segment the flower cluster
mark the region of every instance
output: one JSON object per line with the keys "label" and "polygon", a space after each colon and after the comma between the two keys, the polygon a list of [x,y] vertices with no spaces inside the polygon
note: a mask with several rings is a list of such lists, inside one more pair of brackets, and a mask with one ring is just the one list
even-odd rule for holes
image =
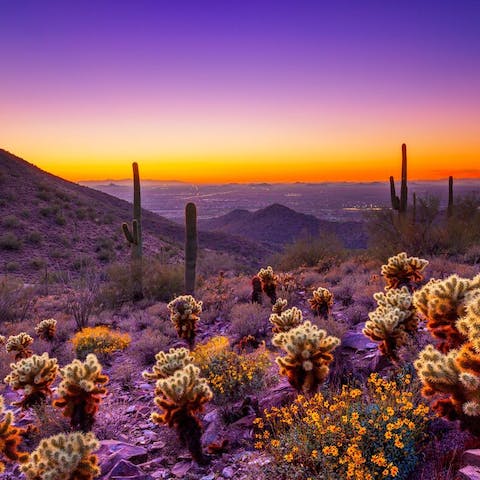
{"label": "flower cluster", "polygon": [[75,334],[71,341],[72,342],[77,355],[80,358],[85,358],[88,354],[93,353],[97,355],[109,355],[117,351],[124,350],[131,343],[131,339],[130,335],[126,333],[122,333],[112,330],[106,326],[98,326],[96,327],[87,327]]}
{"label": "flower cluster", "polygon": [[219,404],[223,404],[241,399],[248,393],[263,388],[266,382],[266,373],[271,364],[268,351],[263,346],[251,353],[245,354],[239,354],[232,350],[227,337],[219,336],[213,338],[205,344],[198,345],[193,352],[194,362],[207,380],[214,394],[214,401]]}
{"label": "flower cluster", "polygon": [[419,459],[418,443],[423,440],[428,421],[428,407],[422,404],[415,404],[410,387],[411,378],[408,374],[401,380],[386,381],[376,374],[371,374],[365,392],[358,388],[344,386],[338,395],[328,396],[318,393],[308,399],[300,395],[291,405],[281,408],[273,408],[264,412],[264,418],[256,418],[256,448],[265,450],[273,456],[274,460],[269,467],[272,478],[276,476],[283,478],[325,478],[366,480],[389,479],[404,480],[411,474]]}

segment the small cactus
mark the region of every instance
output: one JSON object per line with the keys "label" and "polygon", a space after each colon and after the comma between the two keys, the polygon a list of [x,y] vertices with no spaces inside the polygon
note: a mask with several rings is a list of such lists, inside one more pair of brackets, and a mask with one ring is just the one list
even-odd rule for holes
{"label": "small cactus", "polygon": [[402,252],[389,258],[387,264],[381,266],[381,273],[386,282],[386,289],[394,289],[406,286],[412,291],[414,288],[415,284],[419,284],[423,279],[423,272],[428,264],[428,261],[417,257],[408,257],[405,252]]}
{"label": "small cactus", "polygon": [[333,360],[333,356],[332,352],[340,343],[339,339],[332,336],[328,336],[326,332],[307,321],[297,327],[283,333],[279,333],[274,336],[272,343],[276,346],[282,348],[286,353],[286,357],[278,357],[276,361],[280,368],[280,374],[285,375],[288,379],[290,384],[299,392],[303,392],[309,394],[315,393],[318,387],[327,377],[329,370],[329,365]]}
{"label": "small cactus", "polygon": [[176,371],[180,370],[193,362],[193,358],[189,350],[185,348],[180,348],[176,349],[172,348],[167,352],[161,351],[155,355],[156,363],[153,367],[151,373],[146,371],[141,375],[148,380],[156,380],[168,378],[173,375]]}
{"label": "small cactus", "polygon": [[62,380],[57,389],[57,393],[60,397],[54,400],[53,406],[63,409],[63,415],[71,419],[71,424],[72,428],[81,430],[86,433],[91,430],[95,420],[95,416],[102,400],[106,393],[105,385],[109,379],[107,375],[102,374],[102,367],[94,354],[88,354],[84,363],[77,359],[61,369]]}
{"label": "small cactus", "polygon": [[5,336],[1,335],[0,336],[0,345],[4,345],[5,344],[7,340]]}
{"label": "small cactus", "polygon": [[15,359],[16,360],[24,359],[30,357],[33,353],[29,347],[33,344],[33,338],[25,332],[21,332],[20,334],[14,336],[10,336],[7,340],[6,345],[6,351],[10,353],[11,352],[16,352]]}
{"label": "small cactus", "polygon": [[176,428],[182,444],[186,445],[195,461],[201,464],[205,464],[206,460],[201,447],[201,441],[202,427],[196,415],[203,411],[204,404],[211,400],[213,396],[206,379],[200,377],[200,369],[192,364],[190,364],[177,371],[171,376],[157,381],[155,393],[155,403],[162,413],[153,413],[151,418],[155,423],[167,425]]}
{"label": "small cactus", "polygon": [[19,452],[18,449],[22,441],[22,436],[25,432],[24,429],[14,426],[15,418],[13,412],[5,409],[4,399],[0,394],[0,475],[4,470],[4,460],[11,461],[17,461],[24,462],[28,456],[27,454]]}
{"label": "small cactus", "polygon": [[418,320],[415,309],[413,305],[413,298],[406,286],[399,289],[388,290],[386,293],[380,292],[373,295],[378,305],[375,311],[371,312],[363,330],[364,335],[376,342],[381,342],[379,348],[381,353],[395,363],[399,360],[398,353],[398,349],[406,343],[409,337],[417,331],[418,324]]}
{"label": "small cactus", "polygon": [[49,341],[53,340],[55,338],[57,321],[51,317],[50,319],[46,319],[41,321],[35,328],[36,333],[41,339]]}
{"label": "small cactus", "polygon": [[257,275],[260,278],[263,292],[270,298],[272,305],[276,303],[277,297],[276,290],[278,277],[275,275],[271,266],[269,266],[265,269],[261,268]]}
{"label": "small cactus", "polygon": [[421,289],[414,293],[414,305],[418,310],[427,320],[427,327],[435,338],[441,341],[438,346],[441,352],[446,353],[451,349],[459,347],[465,340],[465,336],[457,329],[456,321],[466,313],[466,307],[470,301],[480,294],[480,274],[472,279],[462,278],[456,275],[452,275],[443,280],[438,280],[432,279]]}
{"label": "small cactus", "polygon": [[308,300],[311,308],[315,315],[326,319],[329,315],[334,301],[334,296],[329,290],[325,288],[320,287],[312,292],[312,298]]}
{"label": "small cactus", "polygon": [[256,275],[252,278],[251,285],[252,283],[252,288],[251,303],[256,303],[261,305],[263,303],[262,284],[260,277]]}
{"label": "small cactus", "polygon": [[51,396],[51,386],[57,376],[58,370],[57,359],[49,357],[48,352],[41,355],[33,355],[30,357],[22,359],[17,362],[10,365],[11,369],[10,373],[5,379],[5,383],[9,384],[13,390],[23,390],[24,394],[23,399],[15,404],[25,409],[41,403]]}
{"label": "small cactus", "polygon": [[176,329],[178,336],[188,342],[190,349],[194,347],[196,332],[196,325],[202,310],[202,301],[196,301],[195,298],[190,295],[185,295],[176,298],[168,304],[168,308],[170,311],[170,318]]}
{"label": "small cactus", "polygon": [[93,433],[84,433],[75,432],[68,434],[59,434],[42,440],[36,450],[32,452],[27,462],[20,467],[27,480],[92,480],[98,477],[101,472],[98,462],[98,458],[93,452],[99,449],[100,444]]}
{"label": "small cactus", "polygon": [[296,307],[291,308],[283,311],[279,314],[273,313],[272,314],[269,319],[270,323],[272,323],[273,327],[272,329],[273,333],[277,333],[286,332],[300,325],[303,321],[303,315],[300,309]]}
{"label": "small cactus", "polygon": [[289,302],[285,299],[284,299],[278,298],[275,303],[272,307],[272,313],[274,314],[281,315],[282,312],[286,310],[288,303]]}

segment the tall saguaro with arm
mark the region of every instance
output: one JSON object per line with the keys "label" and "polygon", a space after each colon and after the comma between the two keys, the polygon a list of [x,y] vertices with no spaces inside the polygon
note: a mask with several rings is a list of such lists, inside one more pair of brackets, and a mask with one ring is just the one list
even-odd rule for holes
{"label": "tall saguaro with arm", "polygon": [[131,264],[132,286],[132,297],[134,301],[143,299],[143,280],[142,257],[142,236],[141,213],[141,197],[139,171],[138,165],[135,161],[132,165],[133,171],[134,196],[133,207],[133,217],[131,229],[127,223],[122,223],[122,228],[126,239],[129,243],[131,247]]}

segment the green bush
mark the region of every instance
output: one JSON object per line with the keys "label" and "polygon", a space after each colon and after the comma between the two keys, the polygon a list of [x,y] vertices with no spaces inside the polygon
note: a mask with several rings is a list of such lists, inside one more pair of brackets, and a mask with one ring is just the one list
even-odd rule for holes
{"label": "green bush", "polygon": [[17,251],[21,249],[22,245],[22,243],[20,239],[13,233],[10,232],[0,236],[0,249],[5,250],[13,251]]}

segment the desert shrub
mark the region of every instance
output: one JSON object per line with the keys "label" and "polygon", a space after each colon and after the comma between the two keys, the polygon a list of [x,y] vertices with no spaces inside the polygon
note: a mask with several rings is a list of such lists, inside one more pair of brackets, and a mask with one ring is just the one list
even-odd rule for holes
{"label": "desert shrub", "polygon": [[32,258],[29,262],[30,267],[35,270],[40,270],[45,268],[47,264],[46,260],[41,258]]}
{"label": "desert shrub", "polygon": [[115,258],[114,241],[109,238],[101,238],[96,241],[95,250],[97,259],[103,262],[112,262]]}
{"label": "desert shrub", "polygon": [[14,233],[10,232],[7,233],[0,236],[0,249],[3,250],[12,251],[16,251],[20,250],[22,246],[22,242]]}
{"label": "desert shrub", "polygon": [[8,215],[3,218],[2,222],[2,226],[5,228],[17,228],[20,224],[19,220],[18,219],[15,215]]}
{"label": "desert shrub", "polygon": [[369,379],[366,390],[346,386],[336,395],[318,393],[308,399],[300,395],[290,406],[265,410],[265,417],[256,419],[256,448],[267,451],[275,461],[265,465],[268,478],[303,480],[307,478],[363,479],[367,480],[388,479],[406,480],[414,470],[421,458],[419,443],[424,439],[428,423],[428,406],[415,403],[410,388],[410,376],[405,376],[397,381],[387,381],[372,373]]}
{"label": "desert shrub", "polygon": [[214,402],[221,405],[237,401],[243,398],[249,393],[260,390],[265,387],[267,380],[267,371],[271,364],[267,350],[263,347],[249,354],[238,354],[231,349],[228,338],[220,336],[213,338],[205,344],[198,345],[193,352],[194,363],[199,367],[202,374],[207,380],[214,394]]}
{"label": "desert shrub", "polygon": [[18,262],[8,262],[5,266],[6,271],[10,273],[16,272],[19,270],[20,266]]}
{"label": "desert shrub", "polygon": [[0,277],[0,322],[13,321],[22,321],[30,315],[36,301],[33,289],[29,287],[25,287],[22,281],[5,276],[6,277]]}
{"label": "desert shrub", "polygon": [[155,356],[159,351],[166,350],[170,342],[170,338],[162,333],[151,328],[147,328],[142,332],[142,336],[133,343],[131,347],[130,356],[138,361],[139,365],[143,367],[152,365],[155,361]]}
{"label": "desert shrub", "polygon": [[332,266],[337,264],[347,255],[337,235],[324,233],[316,237],[310,236],[305,236],[300,238],[290,245],[287,245],[282,253],[274,257],[271,263],[276,270],[289,271],[301,266],[316,267],[322,271],[328,271]]}
{"label": "desert shrub", "polygon": [[270,313],[269,309],[261,305],[248,303],[250,304],[238,304],[233,306],[230,314],[231,318],[230,326],[230,330],[237,338],[242,338],[250,335],[257,338],[261,338],[265,336],[270,329],[268,320]]}
{"label": "desert shrub", "polygon": [[87,276],[79,282],[74,290],[71,290],[67,296],[66,303],[66,310],[73,316],[78,330],[79,330],[87,326],[90,318],[97,304],[98,279],[93,274]]}
{"label": "desert shrub", "polygon": [[27,233],[26,240],[27,242],[33,245],[40,245],[43,239],[43,235],[39,232],[37,231],[33,231],[28,234]]}
{"label": "desert shrub", "polygon": [[85,358],[88,354],[92,353],[100,355],[108,356],[117,351],[125,350],[131,342],[130,334],[122,333],[112,330],[106,326],[98,326],[96,327],[87,327],[81,330],[74,335],[71,340],[76,353],[79,358]]}
{"label": "desert shrub", "polygon": [[[177,265],[163,264],[155,260],[149,259],[145,261],[143,268],[143,290],[145,298],[149,300],[164,301],[169,301],[177,294],[183,292],[184,272],[181,265]],[[112,264],[107,269],[107,282],[101,287],[99,297],[100,303],[109,308],[117,307],[131,300],[132,285],[132,281],[130,265],[116,264]]]}

